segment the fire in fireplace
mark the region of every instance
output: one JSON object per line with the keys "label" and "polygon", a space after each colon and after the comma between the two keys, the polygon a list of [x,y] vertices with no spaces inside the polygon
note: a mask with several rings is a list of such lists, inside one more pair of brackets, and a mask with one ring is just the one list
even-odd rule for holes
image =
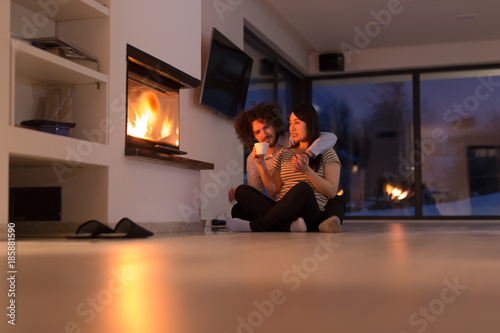
{"label": "fire in fireplace", "polygon": [[179,140],[180,118],[179,91],[183,88],[189,88],[198,86],[200,81],[158,59],[130,45],[127,45],[127,106],[126,139],[125,151],[126,155],[135,155],[140,150],[165,154],[185,154],[180,148]]}
{"label": "fire in fireplace", "polygon": [[138,79],[134,73],[129,73],[128,86],[127,135],[148,140],[175,147],[179,147],[179,96],[178,92],[167,87],[162,87],[152,84],[143,78]]}

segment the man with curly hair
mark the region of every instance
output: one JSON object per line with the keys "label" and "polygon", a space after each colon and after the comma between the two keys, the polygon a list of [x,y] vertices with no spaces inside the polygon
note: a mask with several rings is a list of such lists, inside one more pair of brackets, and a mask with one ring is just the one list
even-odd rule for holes
{"label": "man with curly hair", "polygon": [[[273,163],[281,149],[294,143],[287,131],[288,126],[283,119],[282,114],[282,106],[278,103],[270,103],[262,102],[258,104],[252,103],[253,108],[247,111],[242,112],[236,117],[234,125],[237,136],[244,147],[252,151],[247,160],[247,184],[262,193],[265,189],[257,163],[253,157],[255,155],[254,144],[258,142],[265,142],[269,144],[269,148],[267,154],[264,158],[266,168],[271,172]],[[323,153],[328,149],[333,147],[337,140],[336,135],[332,133],[322,132],[317,140],[312,143],[304,153],[311,159]],[[325,219],[331,219],[329,225],[335,226],[327,232],[339,232],[343,218],[343,214],[338,214],[338,210],[339,205],[344,207],[342,211],[345,211],[345,202],[343,198],[337,196],[334,202],[327,204],[325,211]],[[238,204],[235,204],[232,209],[232,217],[248,218]],[[229,192],[229,201],[233,202],[237,201],[235,197],[235,190],[233,187]],[[335,211],[337,216],[332,216],[329,212],[328,205],[336,207]]]}

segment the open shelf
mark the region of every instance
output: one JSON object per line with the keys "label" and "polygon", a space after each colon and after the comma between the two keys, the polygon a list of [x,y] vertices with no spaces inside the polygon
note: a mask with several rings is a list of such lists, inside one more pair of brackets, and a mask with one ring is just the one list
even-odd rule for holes
{"label": "open shelf", "polygon": [[[13,85],[17,88],[13,90],[11,109],[12,107],[11,125],[18,125],[24,120],[37,119],[35,113],[29,114],[30,110],[35,110],[35,100],[32,96],[32,84],[60,84],[72,86],[73,110],[73,119],[69,122],[75,122],[78,126],[72,130],[71,138],[86,139],[81,131],[95,131],[99,126],[99,122],[106,117],[106,104],[108,76],[104,74],[48,52],[16,39],[11,39],[13,69],[12,67]],[[107,139],[104,136],[100,143],[105,143]]]}
{"label": "open shelf", "polygon": [[77,166],[84,163],[104,166],[108,166],[109,146],[107,145],[74,138],[47,133],[35,130],[16,126],[8,128],[8,134],[11,139],[9,145],[11,154],[22,155],[38,160],[46,160],[50,162],[56,160],[65,161],[65,163],[73,166]]}
{"label": "open shelf", "polygon": [[[62,187],[62,213],[61,222],[82,222],[89,219],[106,219],[108,214],[108,178],[110,149],[107,129],[102,128],[102,123],[108,119],[109,28],[110,0],[67,0],[63,1],[9,0],[10,4],[2,7],[8,9],[10,19],[1,32],[10,37],[10,50],[1,51],[10,64],[10,100],[4,112],[8,113],[8,125],[2,129],[8,154],[8,184],[10,188]],[[57,37],[93,55],[99,60],[98,64],[90,62],[88,67],[82,64],[86,59],[72,60],[58,55],[34,46],[27,39]],[[36,119],[76,123],[69,136],[48,133],[20,126],[23,121]],[[47,19],[43,26],[28,20],[41,15]],[[52,118],[58,114],[60,106],[68,102],[60,120]],[[10,206],[2,208],[2,219],[6,219]],[[60,100],[69,96],[71,100]],[[32,25],[37,28],[28,29]]]}
{"label": "open shelf", "polygon": [[13,59],[15,59],[15,75],[18,76],[40,82],[63,82],[78,85],[96,83],[108,83],[108,76],[104,74],[45,51],[29,44],[12,38],[12,43]]}
{"label": "open shelf", "polygon": [[108,167],[100,165],[86,163],[82,163],[78,165],[72,165],[64,160],[42,158],[12,153],[9,156],[9,188],[60,187],[62,192],[61,215],[60,222],[75,222],[80,223],[90,219],[105,219],[107,215],[107,198],[108,188],[107,184],[108,176]]}
{"label": "open shelf", "polygon": [[[62,21],[83,19],[109,16],[109,9],[99,2],[92,0],[71,0],[65,4],[60,4],[56,1],[52,2],[58,5],[50,8],[51,13],[48,13],[53,21]],[[27,0],[11,0],[35,12],[42,10],[42,8],[39,4],[39,1]]]}

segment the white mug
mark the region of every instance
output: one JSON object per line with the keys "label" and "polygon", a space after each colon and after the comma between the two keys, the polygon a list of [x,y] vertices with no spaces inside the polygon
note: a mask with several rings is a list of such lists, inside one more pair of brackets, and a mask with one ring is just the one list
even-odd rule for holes
{"label": "white mug", "polygon": [[255,143],[255,150],[257,155],[266,155],[269,147],[269,144],[267,143]]}

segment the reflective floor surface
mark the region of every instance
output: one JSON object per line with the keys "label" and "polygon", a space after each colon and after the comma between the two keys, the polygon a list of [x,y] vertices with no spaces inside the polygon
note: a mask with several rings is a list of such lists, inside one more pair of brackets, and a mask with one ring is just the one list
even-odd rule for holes
{"label": "reflective floor surface", "polygon": [[[213,232],[208,229],[204,234],[160,235],[138,240],[118,240],[17,239],[14,279],[2,279],[2,318],[0,332],[76,333],[172,332],[176,333],[345,332],[381,332],[385,333],[436,332],[500,332],[500,224],[489,223],[441,222],[384,223],[347,221],[341,234],[297,233],[245,233]],[[7,244],[3,240],[1,259],[5,274],[9,278],[7,263]],[[9,324],[9,307],[11,299],[15,300],[15,326]],[[14,287],[15,298],[7,295]]]}

